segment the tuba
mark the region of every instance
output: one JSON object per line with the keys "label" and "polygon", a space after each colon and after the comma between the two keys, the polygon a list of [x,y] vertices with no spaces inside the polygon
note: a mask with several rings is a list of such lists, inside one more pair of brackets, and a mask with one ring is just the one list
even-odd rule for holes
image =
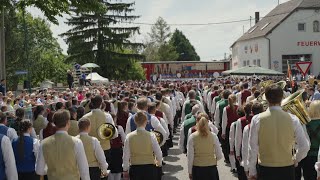
{"label": "tuba", "polygon": [[97,133],[99,138],[103,140],[110,140],[114,135],[116,131],[115,126],[109,123],[105,123],[103,124],[98,128]]}
{"label": "tuba", "polygon": [[297,116],[302,124],[306,124],[311,121],[311,119],[307,111],[306,106],[303,100],[302,95],[304,91],[305,90],[301,90],[294,93],[282,101],[281,105],[283,110],[286,111],[288,111]]}
{"label": "tuba", "polygon": [[[265,96],[265,92],[263,92],[257,97],[257,101],[261,103],[263,106],[264,112],[268,107],[269,106]],[[268,85],[264,87],[264,89],[268,86],[273,85],[277,85],[281,87],[282,90],[283,88],[283,91],[286,85],[286,82],[284,81],[280,81],[276,83],[267,84],[267,82],[272,82],[270,81],[274,82],[271,80],[267,81],[264,81],[266,82],[264,83]],[[259,86],[261,84],[260,82]],[[286,98],[285,96],[284,98]]]}
{"label": "tuba", "polygon": [[157,141],[159,145],[163,142],[164,137],[163,136],[160,132],[156,131],[151,131],[151,133],[154,133],[156,137]]}
{"label": "tuba", "polygon": [[260,82],[258,86],[264,89],[268,86],[274,83],[274,81],[272,80],[268,80],[266,81]]}

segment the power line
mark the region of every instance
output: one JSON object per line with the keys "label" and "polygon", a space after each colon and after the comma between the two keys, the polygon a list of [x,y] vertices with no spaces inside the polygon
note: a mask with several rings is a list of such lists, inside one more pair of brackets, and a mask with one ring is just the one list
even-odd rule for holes
{"label": "power line", "polygon": [[[249,18],[247,19],[234,20],[226,21],[217,22],[201,23],[177,23],[167,24],[170,26],[200,26],[217,25],[230,24],[235,23],[251,21],[252,19],[253,18]],[[155,23],[139,22],[126,22],[124,23],[139,25],[146,25],[151,26],[155,25]],[[294,10],[290,11],[275,14],[267,16],[262,17],[260,18],[265,18],[277,16],[287,14],[292,12]],[[305,8],[312,8],[320,5],[320,3],[318,4],[316,4]]]}

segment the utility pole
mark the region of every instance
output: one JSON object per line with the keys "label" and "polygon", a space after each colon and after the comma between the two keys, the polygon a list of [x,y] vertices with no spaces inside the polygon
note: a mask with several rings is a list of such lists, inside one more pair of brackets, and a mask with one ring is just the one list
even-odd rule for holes
{"label": "utility pole", "polygon": [[0,35],[0,67],[1,65],[0,70],[1,70],[0,75],[1,79],[6,79],[6,71],[5,54],[5,29],[4,20],[5,10],[4,5],[1,10],[1,18]]}
{"label": "utility pole", "polygon": [[27,38],[28,40],[28,34],[26,20],[26,12],[25,7],[24,5],[22,11],[23,19],[24,35],[24,49],[25,61],[28,65],[28,70],[27,74],[28,78],[28,83],[27,83],[29,91],[30,95],[32,91],[31,88],[31,62],[29,62],[29,57],[28,57],[29,55]]}

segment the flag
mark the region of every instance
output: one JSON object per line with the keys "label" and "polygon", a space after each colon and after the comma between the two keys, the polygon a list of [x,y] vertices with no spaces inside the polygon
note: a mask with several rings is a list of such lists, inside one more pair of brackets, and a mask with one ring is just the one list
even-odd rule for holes
{"label": "flag", "polygon": [[288,78],[291,83],[291,87],[294,87],[294,83],[291,70],[289,63],[289,61],[287,61],[288,69],[287,74]]}

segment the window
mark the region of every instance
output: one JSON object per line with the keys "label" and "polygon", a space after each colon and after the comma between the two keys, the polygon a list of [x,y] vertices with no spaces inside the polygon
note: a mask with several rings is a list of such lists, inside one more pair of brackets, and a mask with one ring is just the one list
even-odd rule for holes
{"label": "window", "polygon": [[258,65],[256,63],[256,59],[253,60],[253,65]]}
{"label": "window", "polygon": [[246,66],[246,61],[243,61],[243,66]]}
{"label": "window", "polygon": [[316,32],[320,32],[319,25],[319,20],[318,22],[317,20],[313,22],[313,31]]}
{"label": "window", "polygon": [[261,64],[260,59],[257,59],[257,66],[261,67]]}
{"label": "window", "polygon": [[251,65],[250,64],[250,60],[247,60],[247,66]]}
{"label": "window", "polygon": [[298,23],[298,31],[306,31],[305,26],[307,25],[304,23]]}
{"label": "window", "polygon": [[260,30],[262,30],[266,28],[270,23],[268,23],[264,25]]}

